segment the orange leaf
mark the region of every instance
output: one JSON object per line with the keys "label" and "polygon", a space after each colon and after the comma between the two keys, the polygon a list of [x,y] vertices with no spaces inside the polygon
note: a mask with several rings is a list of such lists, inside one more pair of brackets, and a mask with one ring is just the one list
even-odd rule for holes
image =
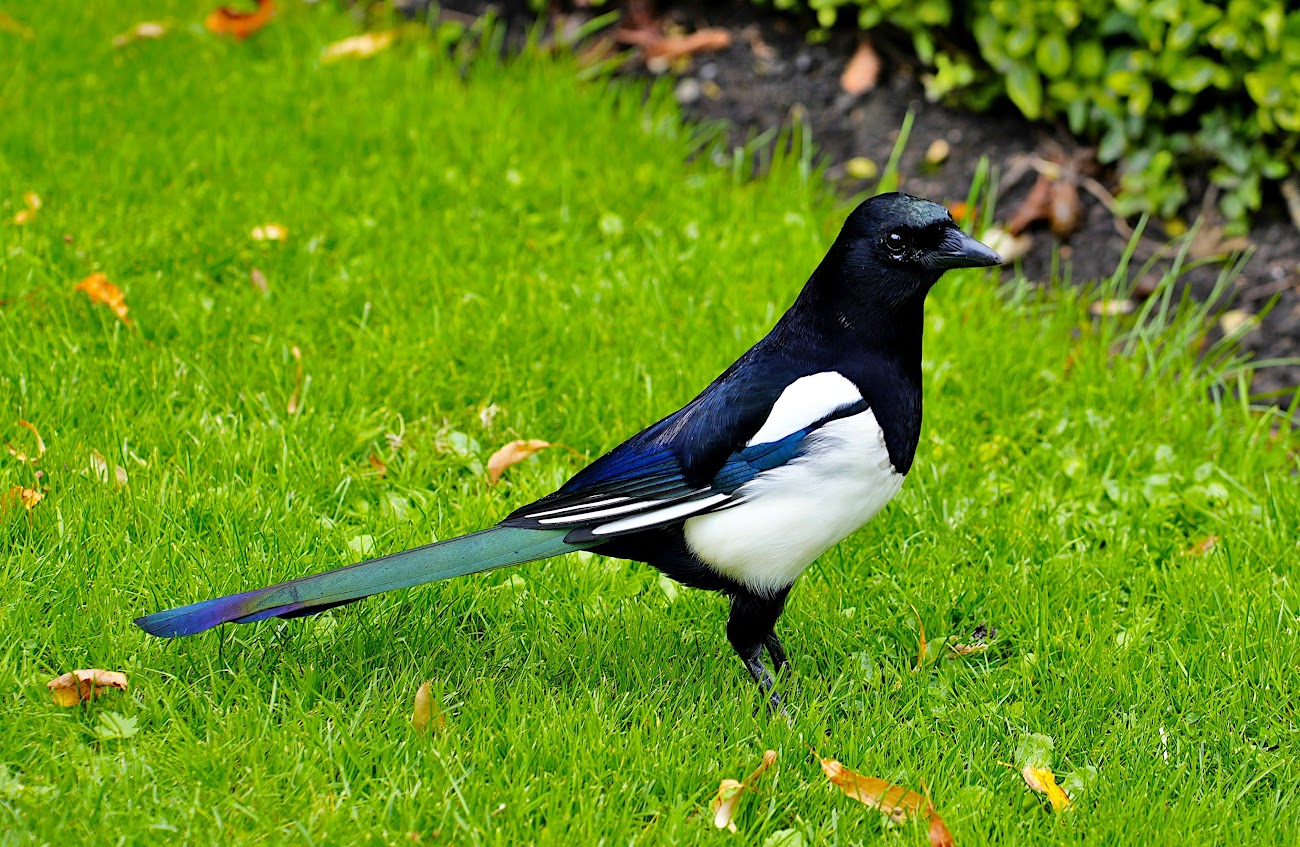
{"label": "orange leaf", "polygon": [[738,808],[742,792],[747,788],[752,788],[752,784],[775,762],[778,754],[773,750],[766,750],[759,766],[742,782],[729,778],[722,780],[711,804],[714,826],[719,829],[727,829],[732,832],[737,831],[733,818]]}
{"label": "orange leaf", "polygon": [[286,406],[286,411],[291,415],[297,414],[301,409],[301,394],[304,378],[303,368],[300,349],[295,345],[291,347],[291,354],[296,362],[296,371],[295,386]]}
{"label": "orange leaf", "polygon": [[322,50],[320,60],[322,64],[328,64],[346,58],[367,58],[390,47],[395,41],[398,34],[397,29],[379,32],[370,32],[331,43]]}
{"label": "orange leaf", "polygon": [[499,449],[490,457],[487,465],[488,481],[489,485],[496,485],[505,470],[521,461],[528,458],[541,450],[551,446],[550,442],[534,439],[516,440],[508,443]]}
{"label": "orange leaf", "polygon": [[93,273],[74,286],[76,290],[84,292],[93,302],[105,305],[127,326],[132,326],[133,322],[128,316],[128,308],[125,302],[125,294],[102,273]]}
{"label": "orange leaf", "polygon": [[953,836],[931,803],[927,802],[927,809],[930,821],[928,836],[931,847],[955,847]]}
{"label": "orange leaf", "polygon": [[19,462],[28,463],[35,463],[46,451],[46,446],[39,432],[34,425],[25,420],[18,420],[17,425],[26,429],[34,434],[36,441],[36,454],[30,457],[20,451],[7,441],[5,442],[8,452],[16,458]]}
{"label": "orange leaf", "polygon": [[62,675],[48,682],[47,686],[56,705],[69,707],[84,703],[99,696],[106,689],[111,687],[126,691],[128,686],[127,678],[123,673],[96,669],[80,669]]}
{"label": "orange leaf", "polygon": [[1186,555],[1193,556],[1203,556],[1216,548],[1220,540],[1219,536],[1211,534],[1192,545],[1186,552]]}
{"label": "orange leaf", "polygon": [[864,38],[859,41],[857,49],[846,66],[840,78],[841,88],[850,95],[859,95],[873,89],[877,83],[881,68],[880,58],[868,40]]}
{"label": "orange leaf", "polygon": [[368,460],[370,465],[375,470],[375,476],[382,478],[387,474],[388,467],[384,461],[378,457],[376,453],[371,453]]}
{"label": "orange leaf", "polygon": [[1045,794],[1050,802],[1054,810],[1059,812],[1071,808],[1071,802],[1067,794],[1056,782],[1054,774],[1048,767],[1035,767],[1031,764],[1026,764],[1022,770],[1022,776],[1027,785],[1033,790]]}
{"label": "orange leaf", "polygon": [[445,715],[438,706],[432,695],[431,689],[432,681],[427,681],[419,686],[415,698],[413,715],[411,719],[412,725],[417,731],[429,730],[434,732],[442,730],[446,726],[447,720]]}
{"label": "orange leaf", "polygon": [[718,28],[704,28],[687,35],[667,36],[650,39],[642,48],[647,58],[656,59],[670,63],[678,59],[695,55],[696,53],[721,50],[730,46],[732,39],[729,31]]}
{"label": "orange leaf", "polygon": [[13,485],[4,495],[0,496],[0,513],[6,512],[14,506],[20,503],[29,513],[45,496],[44,492],[36,489]]}
{"label": "orange leaf", "polygon": [[887,815],[893,821],[900,824],[920,817],[923,810],[928,817],[930,825],[928,835],[932,847],[953,847],[952,835],[930,801],[917,792],[875,777],[866,777],[844,767],[840,761],[818,757],[825,774],[846,796],[878,810]]}
{"label": "orange leaf", "polygon": [[274,14],[274,0],[258,0],[256,11],[248,12],[241,12],[226,6],[220,7],[209,14],[205,21],[205,26],[211,32],[221,35],[229,35],[237,39],[247,38],[258,31],[270,21]]}

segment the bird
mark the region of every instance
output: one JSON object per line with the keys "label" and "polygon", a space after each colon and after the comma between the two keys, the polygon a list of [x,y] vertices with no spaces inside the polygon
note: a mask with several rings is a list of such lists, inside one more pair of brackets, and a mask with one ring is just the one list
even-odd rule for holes
{"label": "bird", "polygon": [[581,551],[646,563],[683,585],[720,593],[731,600],[725,637],[771,705],[783,709],[776,681],[791,667],[776,626],[795,581],[819,556],[869,522],[898,494],[914,461],[922,426],[922,347],[924,299],[946,270],[1001,265],[999,254],[963,231],[944,206],[896,191],[867,198],[852,211],[821,262],[774,327],[685,406],[654,423],[586,466],[547,496],[516,509],[491,528],[290,581],[151,614],[134,622],[154,637],[188,636],[228,622],[244,623],[314,614],[382,592]]}

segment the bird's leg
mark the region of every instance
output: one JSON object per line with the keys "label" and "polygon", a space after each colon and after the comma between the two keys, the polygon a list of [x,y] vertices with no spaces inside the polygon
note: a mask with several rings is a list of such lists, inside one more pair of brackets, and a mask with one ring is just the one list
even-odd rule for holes
{"label": "bird's leg", "polygon": [[778,676],[782,677],[790,672],[790,663],[779,636],[774,632],[769,633],[764,642]]}
{"label": "bird's leg", "polygon": [[769,705],[775,710],[784,712],[780,696],[775,690],[775,681],[761,659],[764,646],[768,648],[778,669],[787,664],[783,649],[773,633],[773,628],[784,607],[787,590],[774,596],[765,597],[748,592],[733,594],[732,607],[727,626],[728,639],[753,678],[768,697]]}

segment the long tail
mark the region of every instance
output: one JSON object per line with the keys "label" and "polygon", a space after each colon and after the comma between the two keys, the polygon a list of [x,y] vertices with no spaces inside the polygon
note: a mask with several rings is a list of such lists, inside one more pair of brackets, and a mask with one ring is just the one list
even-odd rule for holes
{"label": "long tail", "polygon": [[288,618],[309,615],[378,593],[443,579],[548,558],[594,545],[565,543],[566,530],[542,530],[496,527],[486,530],[267,587],[163,611],[136,619],[135,623],[153,636],[168,637],[191,635],[228,622],[249,623],[272,617]]}

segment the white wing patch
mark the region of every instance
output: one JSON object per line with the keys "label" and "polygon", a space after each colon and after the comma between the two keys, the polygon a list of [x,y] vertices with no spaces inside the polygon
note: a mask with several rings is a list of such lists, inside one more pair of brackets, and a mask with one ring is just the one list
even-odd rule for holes
{"label": "white wing patch", "polygon": [[853,405],[863,399],[857,388],[849,379],[833,370],[803,377],[790,384],[779,396],[767,418],[756,434],[747,442],[746,446],[775,442],[808,426],[847,406]]}
{"label": "white wing patch", "polygon": [[677,519],[709,508],[725,500],[729,499],[731,495],[723,493],[695,500],[691,500],[661,509],[619,520],[594,528],[591,533],[596,536],[610,535],[643,528]]}
{"label": "white wing patch", "polygon": [[535,518],[539,518],[550,515],[555,515],[609,505],[629,500],[628,497],[621,496],[607,499],[589,502],[578,505],[555,509],[531,513],[526,517]]}

